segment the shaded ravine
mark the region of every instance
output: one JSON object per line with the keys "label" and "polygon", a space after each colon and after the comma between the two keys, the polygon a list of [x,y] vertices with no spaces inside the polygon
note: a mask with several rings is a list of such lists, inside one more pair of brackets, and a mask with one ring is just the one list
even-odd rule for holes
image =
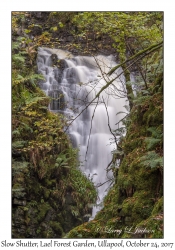
{"label": "shaded ravine", "polygon": [[[84,109],[86,110],[76,118],[67,131],[72,141],[74,147],[79,147],[79,160],[81,164],[80,168],[85,173],[87,177],[91,179],[98,188],[98,197],[97,206],[93,207],[92,219],[100,209],[100,206],[109,186],[112,173],[109,171],[107,175],[106,169],[112,158],[111,152],[116,148],[113,136],[110,131],[110,127],[113,130],[119,128],[121,123],[117,124],[124,115],[124,113],[117,114],[118,112],[127,111],[124,107],[127,103],[127,99],[125,96],[124,78],[120,78],[116,79],[108,90],[103,92],[99,98],[98,103],[94,102],[86,109],[85,108],[94,98],[98,92],[106,83],[103,77],[107,77],[102,73],[107,73],[109,69],[115,66],[114,58],[111,56],[106,57],[101,55],[96,57],[74,56],[68,52],[59,49],[39,48],[37,60],[38,72],[44,75],[46,81],[40,82],[40,87],[46,94],[52,98],[49,109],[54,112],[61,112],[67,116],[68,120],[74,119]],[[115,77],[122,71],[120,70],[112,76]],[[110,78],[105,78],[107,81]],[[116,93],[118,97],[116,100]],[[115,98],[113,97],[115,92]]]}

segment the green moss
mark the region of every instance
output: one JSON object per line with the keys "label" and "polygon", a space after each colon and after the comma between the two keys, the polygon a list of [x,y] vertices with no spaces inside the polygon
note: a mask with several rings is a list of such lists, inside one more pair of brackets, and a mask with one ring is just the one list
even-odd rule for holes
{"label": "green moss", "polygon": [[44,191],[44,198],[47,200],[49,198],[50,194],[50,190],[45,188]]}
{"label": "green moss", "polygon": [[48,230],[44,230],[41,232],[42,238],[54,238],[54,232],[50,229],[46,229]]}
{"label": "green moss", "polygon": [[152,215],[155,215],[159,213],[163,213],[163,197],[161,197],[156,203],[154,206],[153,210],[152,211]]}
{"label": "green moss", "polygon": [[19,189],[23,189],[23,186],[19,183],[15,183],[12,188],[12,192],[13,190],[14,192],[18,190]]}
{"label": "green moss", "polygon": [[[47,110],[49,99],[37,86],[41,76],[35,74],[36,53],[24,53],[24,44],[29,45],[30,40],[25,32],[20,38],[16,32],[21,24],[21,18],[25,18],[26,12],[12,14],[12,26],[13,39],[16,43],[17,49],[13,48],[12,77],[12,100],[13,104],[12,111],[13,140],[12,149],[14,157],[13,164],[13,197],[27,200],[27,205],[22,208],[13,206],[13,238],[33,238],[38,237],[51,238],[61,236],[73,227],[77,226],[68,233],[66,237],[75,238],[105,238],[131,237],[124,230],[126,225],[145,227],[153,232],[143,237],[162,237],[162,223],[163,197],[154,203],[161,195],[163,191],[160,175],[161,170],[158,165],[153,169],[149,166],[144,165],[142,159],[150,150],[154,150],[158,157],[162,158],[162,141],[157,140],[154,144],[147,143],[155,136],[147,130],[153,127],[160,128],[160,133],[163,133],[162,100],[163,82],[162,74],[149,73],[147,78],[148,84],[147,95],[142,89],[133,100],[129,99],[133,104],[130,114],[125,121],[127,132],[126,136],[120,141],[124,157],[115,177],[115,183],[104,200],[104,207],[96,216],[94,220],[79,226],[82,222],[85,214],[91,213],[91,208],[98,196],[93,185],[81,172],[78,168],[77,153],[72,147],[69,140],[63,130],[65,121],[61,115],[53,114]],[[35,48],[47,44],[52,44],[51,37],[54,37],[55,32],[48,33],[44,30],[33,43]],[[57,23],[57,17],[65,19],[65,14],[53,12],[57,15],[50,13],[50,19],[51,23],[43,22],[43,29],[47,29],[52,22]],[[21,225],[25,225],[26,231],[19,228],[15,218],[19,218]],[[116,228],[122,230],[122,234],[118,235],[114,232]],[[150,63],[148,71],[152,73],[152,67]],[[157,57],[153,61],[159,65]],[[130,93],[132,87],[128,85]],[[33,22],[38,22],[34,17]],[[107,232],[106,226],[111,232]]]}
{"label": "green moss", "polygon": [[147,219],[141,222],[136,226],[139,228],[141,228],[146,230],[146,233],[144,235],[145,238],[163,238],[163,216],[158,214],[159,215],[155,216],[157,215],[151,216]]}
{"label": "green moss", "polygon": [[39,222],[43,221],[45,217],[47,212],[48,212],[49,209],[51,209],[50,205],[46,202],[41,204],[40,204],[36,207],[38,207],[38,213],[37,218],[38,222]]}
{"label": "green moss", "polygon": [[[126,226],[140,230],[145,229],[147,233],[137,233],[136,236],[140,238],[161,238],[163,234],[163,220],[162,216],[163,206],[163,198],[160,198],[155,204],[155,200],[162,195],[162,176],[160,168],[155,164],[156,167],[150,167],[155,165],[152,163],[145,166],[143,160],[146,155],[148,159],[151,150],[156,150],[155,153],[160,159],[162,156],[162,144],[161,140],[156,140],[156,144],[148,148],[148,138],[157,138],[162,132],[162,119],[160,111],[160,104],[162,100],[162,94],[160,93],[156,94],[142,99],[143,103],[139,104],[141,108],[137,109],[135,105],[130,114],[131,124],[128,125],[126,137],[121,142],[121,146],[124,153],[124,157],[121,163],[116,177],[114,186],[110,190],[104,200],[104,208],[96,215],[95,219],[87,223],[77,227],[69,232],[68,237],[86,238],[90,237],[109,238],[130,238],[135,236],[126,232]],[[120,229],[122,232],[119,236],[114,233],[115,229]],[[111,234],[105,231],[106,226],[111,229]],[[97,234],[96,228],[102,228]],[[158,106],[155,105],[156,102]]]}
{"label": "green moss", "polygon": [[53,188],[54,187],[55,189],[56,185],[56,179],[53,179],[45,178],[43,181],[45,185],[49,188]]}
{"label": "green moss", "polygon": [[122,211],[123,215],[127,216],[131,216],[132,214],[132,210],[134,206],[135,199],[133,198],[128,198],[124,200],[122,204]]}
{"label": "green moss", "polygon": [[61,224],[58,222],[54,221],[50,221],[50,223],[49,224],[56,234],[61,235],[63,234],[63,230]]}

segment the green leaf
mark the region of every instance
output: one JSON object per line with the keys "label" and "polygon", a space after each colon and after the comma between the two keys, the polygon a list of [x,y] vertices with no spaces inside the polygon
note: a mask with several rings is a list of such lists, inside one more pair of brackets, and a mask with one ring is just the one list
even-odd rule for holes
{"label": "green leaf", "polygon": [[23,80],[24,78],[24,77],[18,74],[17,76],[17,80]]}
{"label": "green leaf", "polygon": [[59,29],[55,26],[56,27],[51,27],[50,30],[55,32],[56,31]]}
{"label": "green leaf", "polygon": [[61,22],[59,22],[59,24],[60,28],[64,27],[63,23]]}
{"label": "green leaf", "polygon": [[23,31],[27,34],[31,32],[31,30],[26,29]]}

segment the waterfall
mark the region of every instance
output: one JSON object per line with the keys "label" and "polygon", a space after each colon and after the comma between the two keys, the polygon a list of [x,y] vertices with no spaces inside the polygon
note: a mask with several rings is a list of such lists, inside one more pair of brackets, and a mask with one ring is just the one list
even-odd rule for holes
{"label": "waterfall", "polygon": [[[79,159],[81,163],[80,169],[93,181],[95,186],[98,186],[98,199],[97,204],[100,204],[107,192],[112,174],[110,170],[107,174],[106,169],[112,158],[111,152],[116,148],[115,143],[111,143],[114,138],[110,131],[109,124],[112,130],[115,130],[121,123],[114,125],[125,115],[121,113],[117,115],[116,114],[121,111],[126,111],[124,107],[127,103],[126,92],[124,82],[124,78],[121,76],[113,82],[108,89],[102,92],[97,104],[97,99],[85,109],[89,102],[93,100],[95,96],[106,83],[105,79],[109,81],[111,79],[105,75],[116,64],[112,55],[108,56],[104,56],[100,55],[96,57],[80,56],[74,56],[70,53],[59,49],[39,48],[37,60],[38,72],[44,75],[45,79],[44,81],[40,82],[41,89],[49,96],[53,98],[49,106],[49,109],[54,112],[62,112],[71,120],[81,113],[74,121],[69,128],[68,133],[72,141],[74,147],[79,147]],[[100,206],[93,206],[92,219],[100,209]],[[122,69],[118,69],[117,73],[113,73],[113,78],[115,78],[117,74],[121,73]]]}

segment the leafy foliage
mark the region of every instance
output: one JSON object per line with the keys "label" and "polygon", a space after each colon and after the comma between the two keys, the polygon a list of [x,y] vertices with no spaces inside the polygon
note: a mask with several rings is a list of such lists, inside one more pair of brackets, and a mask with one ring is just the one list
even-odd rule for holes
{"label": "leafy foliage", "polygon": [[[43,80],[43,76],[36,73],[35,63],[37,47],[50,41],[51,34],[47,30],[31,41],[30,37],[35,31],[37,27],[41,31],[42,27],[36,24],[27,26],[28,28],[20,30],[24,23],[27,23],[28,13],[24,12],[12,12],[12,37],[13,41],[12,50],[12,158],[12,172],[13,178],[12,182],[13,200],[13,211],[12,215],[13,223],[13,237],[18,238],[25,237],[29,238],[33,237],[40,238],[45,238],[62,237],[65,231],[83,222],[85,214],[91,213],[88,204],[95,202],[97,194],[93,185],[81,172],[78,167],[79,163],[77,159],[77,150],[73,149],[69,140],[63,129],[66,124],[65,118],[61,115],[52,113],[48,110],[49,99],[38,86],[39,81]],[[18,226],[24,225],[25,230],[21,231]],[[64,220],[68,217],[68,221]],[[88,195],[83,195],[88,192]]]}
{"label": "leafy foliage", "polygon": [[[13,103],[12,112],[13,139],[12,148],[14,158],[13,165],[13,195],[26,198],[26,190],[30,201],[21,211],[24,213],[27,237],[31,237],[30,228],[36,227],[36,237],[63,237],[65,231],[64,226],[69,224],[73,217],[77,219],[69,228],[76,227],[66,236],[73,238],[108,238],[131,237],[125,231],[126,225],[136,227],[141,225],[150,229],[150,234],[139,235],[139,237],[162,238],[162,197],[163,189],[162,185],[163,163],[163,74],[162,43],[163,37],[162,12],[56,12],[46,13],[48,19],[42,24],[27,23],[27,19],[32,13],[20,12],[14,12],[12,16],[12,31],[13,35],[12,54],[12,99]],[[130,109],[127,109],[127,115],[122,121],[125,127],[113,132],[120,138],[119,147],[114,153],[113,171],[115,183],[104,200],[104,207],[93,220],[78,226],[83,220],[83,216],[89,214],[96,198],[96,192],[91,182],[84,177],[77,167],[77,152],[71,146],[67,137],[63,132],[64,118],[50,113],[47,108],[49,100],[37,87],[38,81],[43,80],[41,76],[36,74],[35,63],[37,46],[61,47],[68,49],[75,49],[84,54],[103,49],[112,49],[112,44],[122,65],[125,77]],[[65,46],[60,44],[61,38],[64,32],[72,32],[74,40]],[[133,95],[130,71],[136,72],[134,85],[135,95]],[[118,234],[113,231],[107,232],[106,227],[113,229],[120,229],[122,233]],[[49,214],[53,214],[48,225]],[[23,169],[21,163],[28,166]],[[42,226],[45,222],[47,227]],[[22,168],[24,172],[20,172]]]}

